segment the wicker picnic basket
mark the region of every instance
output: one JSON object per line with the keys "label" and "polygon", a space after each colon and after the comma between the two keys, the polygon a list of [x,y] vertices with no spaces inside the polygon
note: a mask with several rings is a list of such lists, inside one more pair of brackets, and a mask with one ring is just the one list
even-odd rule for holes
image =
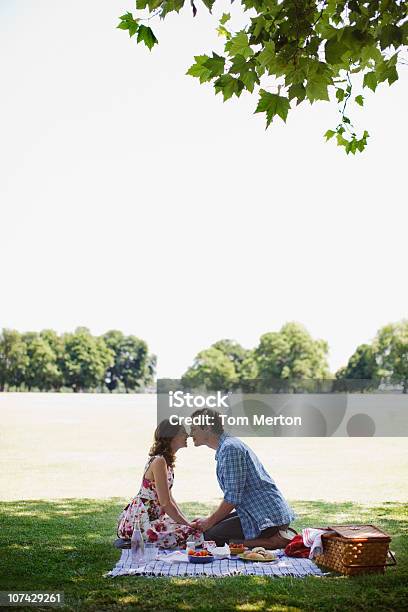
{"label": "wicker picnic basket", "polygon": [[[323,553],[315,558],[316,563],[332,570],[351,576],[369,573],[384,573],[386,566],[397,565],[393,553],[389,550],[390,536],[373,525],[344,525],[327,527],[334,533],[322,534]],[[390,563],[386,563],[388,558],[392,559]]]}

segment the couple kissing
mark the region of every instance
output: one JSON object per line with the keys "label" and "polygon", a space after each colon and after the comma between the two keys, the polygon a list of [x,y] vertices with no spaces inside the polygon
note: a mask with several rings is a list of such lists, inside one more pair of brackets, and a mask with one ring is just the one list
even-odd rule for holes
{"label": "couple kissing", "polygon": [[295,516],[279,489],[254,452],[238,438],[228,435],[224,430],[221,417],[216,411],[205,408],[195,412],[192,417],[199,417],[200,424],[191,426],[190,434],[196,447],[205,445],[215,451],[217,481],[223,493],[223,499],[217,508],[210,516],[189,521],[178,505],[172,494],[174,474],[175,455],[179,449],[187,446],[188,433],[183,425],[171,424],[169,420],[162,421],[155,430],[153,443],[143,474],[140,490],[120,514],[115,545],[120,548],[129,547],[134,526],[138,524],[144,540],[165,549],[184,548],[188,540],[201,541],[203,532],[205,540],[214,540],[218,547],[230,542],[241,542],[250,547],[259,546],[270,549],[284,548],[293,537],[293,532],[289,527]]}

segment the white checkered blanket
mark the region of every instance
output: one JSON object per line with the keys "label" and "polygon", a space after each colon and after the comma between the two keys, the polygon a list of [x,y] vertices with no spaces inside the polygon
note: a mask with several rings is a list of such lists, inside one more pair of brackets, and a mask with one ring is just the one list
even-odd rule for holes
{"label": "white checkered blanket", "polygon": [[308,559],[293,558],[285,556],[282,550],[275,551],[278,557],[277,561],[272,563],[250,562],[232,558],[230,559],[215,560],[211,563],[203,564],[194,564],[187,562],[169,563],[164,560],[165,556],[174,551],[161,551],[157,560],[145,564],[137,565],[132,564],[131,550],[126,549],[122,551],[120,559],[112,571],[107,573],[105,577],[114,577],[126,575],[148,576],[183,577],[220,577],[238,575],[252,575],[274,577],[288,576],[301,578],[309,575],[322,576],[327,575],[320,570],[314,562]]}

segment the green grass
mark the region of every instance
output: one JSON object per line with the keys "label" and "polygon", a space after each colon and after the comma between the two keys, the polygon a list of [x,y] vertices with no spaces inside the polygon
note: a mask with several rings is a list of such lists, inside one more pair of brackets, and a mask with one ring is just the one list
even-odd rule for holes
{"label": "green grass", "polygon": [[[125,577],[113,579],[103,578],[103,574],[114,566],[121,553],[112,546],[117,516],[123,505],[123,500],[66,499],[53,501],[0,502],[0,590],[64,590],[67,610],[177,610],[181,611],[202,610],[249,612],[261,610],[278,611],[310,610],[355,611],[365,610],[387,611],[408,610],[408,509],[401,503],[384,503],[371,508],[351,503],[292,502],[299,516],[295,526],[300,527],[354,522],[373,523],[383,528],[393,536],[392,548],[397,554],[398,566],[387,570],[385,575],[350,578],[335,576],[327,578],[309,577],[305,579],[283,578],[237,577],[221,579],[180,579]],[[209,510],[208,506],[192,503],[182,505],[189,515],[203,514]]]}

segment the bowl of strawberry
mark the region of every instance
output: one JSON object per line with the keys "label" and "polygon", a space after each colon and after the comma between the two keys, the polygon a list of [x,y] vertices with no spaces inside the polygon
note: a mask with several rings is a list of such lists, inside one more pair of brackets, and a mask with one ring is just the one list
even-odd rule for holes
{"label": "bowl of strawberry", "polygon": [[214,560],[214,556],[206,549],[200,550],[193,550],[191,549],[187,551],[189,562],[192,563],[201,564],[210,563]]}

